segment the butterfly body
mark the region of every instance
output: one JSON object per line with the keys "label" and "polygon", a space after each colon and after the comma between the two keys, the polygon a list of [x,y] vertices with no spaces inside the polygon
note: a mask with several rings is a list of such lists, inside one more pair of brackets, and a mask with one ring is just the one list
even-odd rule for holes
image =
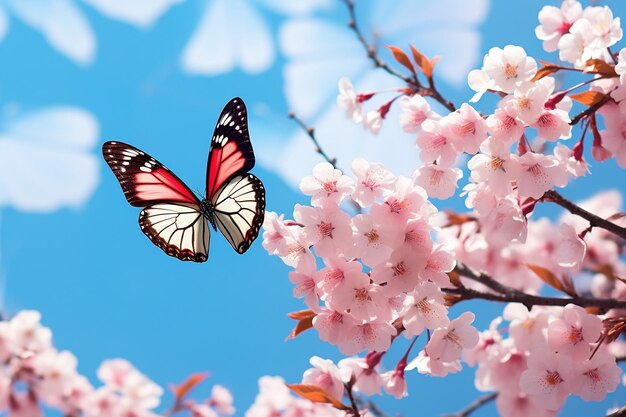
{"label": "butterfly body", "polygon": [[248,136],[247,113],[242,100],[236,97],[226,105],[219,119],[212,139],[207,166],[206,185],[206,198],[200,200],[176,175],[157,160],[131,145],[120,142],[106,142],[103,146],[104,159],[116,176],[129,203],[134,206],[144,207],[139,216],[139,227],[151,241],[169,255],[185,261],[205,262],[208,258],[210,236],[209,223],[215,231],[219,230],[238,253],[243,254],[256,238],[263,222],[265,205],[265,192],[262,182],[248,171],[254,166],[254,155]]}

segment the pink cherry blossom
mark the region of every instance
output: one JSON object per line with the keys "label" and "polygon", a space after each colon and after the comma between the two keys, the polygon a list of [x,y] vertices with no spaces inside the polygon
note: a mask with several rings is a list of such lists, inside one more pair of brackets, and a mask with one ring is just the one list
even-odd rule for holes
{"label": "pink cherry blossom", "polygon": [[503,391],[498,393],[498,397],[496,399],[496,407],[499,413],[503,417],[526,417],[530,416],[537,417],[555,417],[559,411],[545,409],[540,403],[532,401],[531,397],[525,393],[517,391]]}
{"label": "pink cherry blossom", "polygon": [[602,109],[602,113],[604,117],[605,125],[606,129],[601,131],[602,147],[612,154],[621,168],[626,168],[626,120],[621,113],[616,105],[605,105]]}
{"label": "pink cherry blossom", "polygon": [[494,114],[489,115],[486,120],[488,130],[493,138],[502,143],[502,149],[507,150],[509,149],[510,145],[520,139],[524,131],[524,124],[518,118],[517,108],[511,106],[509,107],[499,107]]}
{"label": "pink cherry blossom", "polygon": [[424,281],[430,281],[440,287],[448,287],[450,283],[450,280],[447,273],[453,270],[456,264],[456,261],[453,254],[447,249],[442,246],[438,246],[429,256],[425,268],[420,274],[420,278]]}
{"label": "pink cherry blossom", "polygon": [[382,374],[383,380],[385,381],[384,388],[386,393],[393,396],[397,399],[399,399],[407,396],[407,388],[406,381],[404,373],[404,369],[396,369]]}
{"label": "pink cherry blossom", "polygon": [[315,310],[319,305],[319,298],[317,292],[317,283],[315,279],[315,271],[313,270],[299,272],[293,271],[289,273],[289,279],[295,286],[293,290],[293,294],[295,298],[300,298],[304,297],[305,304],[309,307]]}
{"label": "pink cherry blossom", "polygon": [[617,73],[620,77],[620,84],[624,85],[625,83],[626,85],[626,48],[622,48],[619,53],[618,58],[618,62],[615,67],[616,74]]}
{"label": "pink cherry blossom", "polygon": [[570,393],[574,377],[573,364],[571,358],[564,354],[557,354],[544,348],[531,351],[527,361],[528,369],[521,374],[520,381],[520,387],[522,391],[530,395],[532,400],[540,404],[549,410],[558,410],[563,404],[566,398]]}
{"label": "pink cherry blossom", "polygon": [[359,214],[352,219],[355,246],[354,251],[360,255],[363,262],[368,266],[373,267],[379,265],[388,259],[394,249],[400,247],[404,239],[404,235],[401,230],[395,225],[387,223],[375,223],[371,216],[364,214]]}
{"label": "pink cherry blossom", "polygon": [[559,59],[572,63],[579,68],[584,66],[586,61],[592,57],[594,51],[588,47],[594,43],[595,39],[592,25],[589,20],[581,17],[572,24],[568,33],[564,34],[558,41]]}
{"label": "pink cherry blossom", "polygon": [[325,204],[338,204],[345,194],[350,194],[354,189],[354,185],[352,180],[348,177],[342,174],[341,170],[335,169],[329,162],[323,162],[316,165],[313,169],[313,175],[305,177],[300,184],[301,191],[306,195],[312,196],[311,202],[315,206],[321,206]]}
{"label": "pink cherry blossom", "polygon": [[499,200],[495,208],[486,215],[482,214],[480,218],[480,223],[484,234],[488,242],[495,245],[500,246],[506,245],[508,242],[515,241],[523,243],[526,241],[527,233],[527,221],[519,204],[518,199],[513,196],[508,196]]}
{"label": "pink cherry blossom", "polygon": [[623,32],[620,23],[620,18],[614,18],[611,9],[607,6],[601,7],[587,7],[583,12],[583,18],[590,22],[595,41],[589,46],[593,49],[592,58],[600,58],[602,53],[609,47],[613,45],[622,38]]}
{"label": "pink cherry blossom", "polygon": [[318,271],[315,278],[319,292],[323,299],[334,292],[334,290],[344,282],[347,276],[353,275],[360,276],[362,275],[362,264],[353,259],[349,261],[341,257],[329,257],[324,259],[325,267]]}
{"label": "pink cherry blossom", "polygon": [[383,197],[386,192],[391,192],[395,178],[382,164],[370,163],[361,158],[357,158],[352,163],[352,170],[356,176],[356,186],[352,195],[353,199],[363,207],[372,205],[375,199]]}
{"label": "pink cherry blossom", "polygon": [[514,178],[509,170],[505,169],[505,161],[509,164],[515,164],[515,162],[510,162],[510,146],[504,142],[491,137],[482,144],[480,150],[481,152],[475,155],[469,160],[467,165],[471,172],[470,179],[477,183],[484,182],[499,196],[503,196],[509,194],[511,190],[511,182]]}
{"label": "pink cherry blossom", "polygon": [[343,313],[327,308],[322,308],[313,319],[313,326],[318,332],[320,339],[328,342],[334,345],[338,345],[344,342],[346,336],[346,332],[356,325],[356,320],[351,317],[348,313]]}
{"label": "pink cherry blossom", "polygon": [[457,168],[443,168],[435,164],[427,164],[416,170],[414,176],[415,184],[423,188],[430,198],[446,199],[453,196],[458,186],[457,183],[462,176],[462,171]]}
{"label": "pink cherry blossom", "polygon": [[396,224],[405,224],[410,219],[421,216],[427,217],[436,211],[430,202],[427,201],[427,194],[421,187],[417,186],[409,179],[405,177],[398,177],[394,184],[393,193],[387,195],[383,203],[377,203],[372,206],[371,215],[375,222],[382,223],[390,222]]}
{"label": "pink cherry blossom", "polygon": [[377,351],[386,351],[389,347],[391,343],[391,337],[396,335],[397,331],[395,327],[385,321],[376,320],[368,323],[358,324],[351,327],[347,330],[345,339],[338,345],[341,352],[347,355],[355,354],[364,350]]}
{"label": "pink cherry blossom", "polygon": [[514,340],[517,347],[520,351],[532,350],[545,345],[546,341],[545,336],[545,330],[550,312],[548,309],[535,306],[529,311],[524,305],[516,303],[510,303],[505,308],[503,312],[504,319],[510,321],[509,330],[510,337]]}
{"label": "pink cherry blossom", "polygon": [[568,180],[566,170],[558,162],[554,157],[532,152],[528,152],[519,157],[515,156],[512,160],[516,160],[517,164],[509,163],[505,163],[505,169],[510,170],[512,175],[517,179],[517,185],[519,193],[522,196],[538,199],[547,191],[551,189],[555,186],[565,186]]}
{"label": "pink cherry blossom", "polygon": [[437,120],[441,117],[438,114],[431,110],[430,106],[423,96],[417,94],[410,96],[404,96],[401,98],[399,103],[402,110],[400,117],[400,124],[405,132],[410,133],[414,133],[418,131],[425,120],[429,119],[433,120]]}
{"label": "pink cherry blossom", "polygon": [[622,371],[616,363],[614,357],[605,350],[599,349],[591,359],[587,359],[576,363],[576,369],[575,373],[577,376],[574,380],[572,389],[572,393],[579,396],[586,401],[603,401],[607,393],[615,392],[619,384]]}
{"label": "pink cherry blossom", "polygon": [[304,225],[304,235],[307,243],[313,245],[315,251],[318,256],[333,256],[343,254],[347,254],[352,252],[352,229],[350,225],[350,219],[348,215],[337,207],[329,208],[331,207],[318,208],[296,205],[294,209],[294,217],[296,221]]}
{"label": "pink cherry blossom", "polygon": [[376,111],[368,111],[363,119],[363,126],[372,133],[376,136],[380,131],[384,118],[380,111],[376,110]]}
{"label": "pink cherry blossom", "polygon": [[329,305],[340,311],[349,311],[352,316],[359,321],[371,321],[381,316],[381,308],[386,302],[386,298],[383,294],[382,288],[374,284],[371,284],[368,276],[363,273],[346,275],[345,279],[337,286],[328,299]]}
{"label": "pink cherry blossom", "polygon": [[589,343],[594,343],[599,340],[602,327],[601,321],[596,315],[587,313],[584,309],[576,305],[569,304],[562,309],[560,315],[549,323],[547,330],[547,337],[548,345],[555,351],[568,355],[577,360],[582,360],[590,356],[592,349]]}
{"label": "pink cherry blossom", "polygon": [[484,71],[494,80],[496,88],[508,93],[512,93],[516,86],[525,81],[530,81],[534,76],[537,70],[537,66],[536,61],[527,55],[522,47],[510,45],[506,45],[504,49],[498,48],[491,48],[484,59],[483,66]]}
{"label": "pink cherry blossom", "polygon": [[430,282],[424,282],[417,287],[405,300],[405,312],[402,321],[405,330],[404,334],[408,339],[421,334],[425,327],[431,330],[446,326],[450,323],[447,309],[444,305],[443,295],[440,291],[438,286]]}
{"label": "pink cherry blossom", "polygon": [[409,292],[413,290],[420,281],[419,274],[425,269],[428,254],[416,254],[412,248],[408,246],[404,246],[393,253],[387,262],[374,268],[371,272],[371,279],[378,284],[385,284],[384,289],[385,294],[390,297],[398,294],[401,292]]}
{"label": "pink cherry blossom", "polygon": [[444,128],[454,143],[459,152],[464,152],[470,154],[475,154],[478,150],[481,144],[487,137],[487,124],[483,117],[472,107],[468,103],[463,103],[459,109],[446,116],[446,121]]}
{"label": "pink cherry blossom", "polygon": [[570,28],[574,22],[582,16],[582,6],[577,0],[564,0],[560,8],[552,6],[544,6],[539,13],[539,20],[540,24],[535,30],[537,38],[543,41],[543,46],[545,51],[550,52],[556,51],[558,47],[558,42],[563,35],[568,33]]}
{"label": "pink cherry blossom", "polygon": [[226,388],[218,384],[217,384],[212,387],[211,394],[209,401],[209,405],[215,409],[219,414],[226,415],[233,415],[236,411],[233,405],[233,397],[230,391]]}
{"label": "pink cherry blossom", "polygon": [[586,175],[590,172],[589,167],[585,160],[581,158],[577,159],[574,152],[569,148],[561,143],[557,143],[554,149],[554,155],[557,160],[564,166],[570,176],[574,177],[578,177]]}
{"label": "pink cherry blossom", "polygon": [[348,382],[351,380],[355,380],[354,389],[368,396],[381,393],[381,389],[384,383],[382,376],[375,368],[370,367],[364,358],[356,357],[350,357],[342,359],[338,362],[338,366],[342,375],[343,382]]}
{"label": "pink cherry blossom", "polygon": [[439,359],[429,356],[426,349],[425,349],[420,352],[418,356],[408,363],[406,369],[407,371],[415,369],[420,373],[432,376],[443,377],[447,376],[450,373],[458,373],[462,368],[460,361],[456,360],[451,362],[445,362]]}
{"label": "pink cherry blossom", "polygon": [[552,141],[560,139],[566,139],[571,137],[572,126],[570,124],[570,119],[568,113],[562,110],[556,109],[554,110],[545,110],[531,126],[537,128],[539,136],[547,140]]}
{"label": "pink cherry blossom", "polygon": [[416,144],[420,151],[420,159],[425,163],[431,163],[435,162],[444,167],[451,167],[455,162],[457,157],[458,151],[452,137],[450,137],[444,126],[444,120],[434,121],[429,119],[422,124],[421,129],[417,135]]}
{"label": "pink cherry blossom", "polygon": [[479,362],[486,362],[491,353],[492,355],[493,347],[502,341],[502,336],[498,328],[503,320],[500,316],[492,320],[488,329],[481,332],[479,332],[479,340],[477,344],[473,349],[464,351],[462,355],[463,361],[472,366]]}
{"label": "pink cherry blossom", "polygon": [[457,318],[451,321],[447,326],[436,329],[432,334],[431,338],[427,345],[428,354],[445,362],[451,362],[459,359],[464,349],[472,349],[478,342],[479,337],[476,329],[470,325],[474,320],[474,314],[466,311]]}
{"label": "pink cherry blossom", "polygon": [[559,241],[559,245],[556,251],[556,261],[559,266],[566,268],[579,268],[582,264],[585,257],[587,247],[584,240],[580,238],[575,229],[570,225],[566,223],[561,223],[559,227],[559,233],[560,237]]}
{"label": "pink cherry blossom", "polygon": [[344,77],[339,80],[339,94],[337,97],[337,103],[340,108],[344,109],[346,113],[346,117],[351,118],[355,123],[359,123],[363,120],[362,109],[362,102],[358,99],[351,82],[347,77]]}
{"label": "pink cherry blossom", "polygon": [[10,335],[9,340],[11,345],[11,349],[14,354],[20,356],[26,354],[40,352],[46,350],[51,347],[51,330],[40,325],[41,316],[39,312],[32,310],[22,310],[11,319],[8,331]]}
{"label": "pink cherry blossom", "polygon": [[495,89],[495,84],[493,79],[483,70],[475,70],[470,71],[468,75],[468,84],[470,88],[476,92],[473,97],[469,101],[472,103],[478,102],[483,95],[486,91]]}
{"label": "pink cherry blossom", "polygon": [[321,358],[317,356],[312,356],[309,363],[314,367],[304,372],[302,380],[302,383],[315,385],[320,387],[329,393],[335,398],[339,400],[343,397],[344,387],[338,368],[331,360]]}
{"label": "pink cherry blossom", "polygon": [[[548,88],[543,83],[532,83],[528,82],[522,84],[514,90],[513,95],[508,96],[503,99],[500,105],[503,107],[508,108],[510,112],[515,114],[521,121],[527,125],[532,125],[536,123],[541,115],[545,112],[544,105],[548,99],[550,93]],[[550,130],[546,127],[546,131]]]}

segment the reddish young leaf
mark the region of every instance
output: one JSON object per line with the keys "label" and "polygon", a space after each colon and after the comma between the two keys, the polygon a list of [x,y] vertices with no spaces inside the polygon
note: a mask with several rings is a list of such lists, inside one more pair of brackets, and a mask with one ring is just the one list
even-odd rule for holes
{"label": "reddish young leaf", "polygon": [[536,74],[533,78],[532,81],[537,81],[545,77],[554,73],[558,72],[562,67],[559,66],[555,64],[543,61],[540,61],[542,65],[542,67],[538,69]]}
{"label": "reddish young leaf", "polygon": [[305,309],[307,310],[302,310],[294,312],[288,313],[288,317],[295,320],[302,320],[307,318],[311,318],[315,317],[316,313],[309,309]]}
{"label": "reddish young leaf", "polygon": [[607,95],[598,91],[587,91],[582,93],[570,95],[570,98],[583,104],[588,106],[592,106],[598,103],[603,100],[605,100],[609,97]]}
{"label": "reddish young leaf", "polygon": [[425,75],[428,79],[432,79],[433,71],[434,64],[424,55],[412,45],[410,45],[413,57],[415,62]]}
{"label": "reddish young leaf", "polygon": [[602,60],[598,59],[591,59],[586,61],[586,67],[584,72],[602,75],[610,77],[616,77],[618,76],[615,70],[615,65],[612,65]]}
{"label": "reddish young leaf", "polygon": [[563,291],[570,296],[575,298],[579,296],[578,295],[575,289],[572,278],[564,274],[561,278],[562,288],[563,286]]}
{"label": "reddish young leaf", "polygon": [[303,310],[295,312],[289,313],[288,316],[293,319],[299,321],[286,338],[286,340],[295,338],[297,336],[301,333],[313,327],[313,318],[317,315],[311,310]]}
{"label": "reddish young leaf", "polygon": [[417,75],[414,68],[413,65],[408,57],[400,48],[390,45],[386,45],[387,47],[392,53],[396,61],[402,65],[410,71],[413,75]]}
{"label": "reddish young leaf", "polygon": [[175,397],[175,403],[179,404],[183,399],[195,386],[199,384],[203,381],[210,375],[207,371],[202,373],[196,373],[189,376],[184,382],[177,386],[170,386],[170,390],[174,393]]}
{"label": "reddish young leaf", "polygon": [[527,264],[527,267],[533,271],[540,279],[552,287],[556,289],[561,291],[566,292],[561,281],[557,277],[554,273],[547,269],[543,267],[537,265]]}
{"label": "reddish young leaf", "polygon": [[287,384],[287,387],[296,394],[313,402],[320,403],[327,403],[340,410],[347,410],[351,409],[320,387],[312,384]]}

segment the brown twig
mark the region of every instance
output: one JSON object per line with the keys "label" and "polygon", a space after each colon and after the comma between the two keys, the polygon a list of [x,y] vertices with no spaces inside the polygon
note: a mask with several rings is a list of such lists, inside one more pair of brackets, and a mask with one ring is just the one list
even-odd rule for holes
{"label": "brown twig", "polygon": [[455,269],[458,274],[485,285],[495,292],[484,292],[462,286],[454,288],[447,288],[441,289],[447,294],[457,297],[456,302],[472,299],[480,299],[498,302],[507,303],[514,302],[523,304],[530,310],[534,305],[551,306],[565,306],[568,304],[574,304],[584,307],[597,307],[605,310],[609,310],[615,308],[626,308],[626,301],[622,300],[579,297],[560,298],[540,296],[529,294],[501,284],[489,276],[483,273],[478,273],[460,263]]}
{"label": "brown twig", "polygon": [[346,391],[346,394],[349,400],[350,400],[351,408],[349,411],[352,412],[355,417],[359,417],[360,415],[359,407],[358,406],[352,391],[353,385],[350,383],[344,383],[344,387]]}
{"label": "brown twig", "polygon": [[367,55],[377,68],[380,68],[395,77],[401,80],[410,87],[413,93],[426,97],[431,97],[452,112],[456,111],[456,107],[452,101],[445,99],[435,87],[434,81],[431,76],[428,80],[430,84],[427,88],[421,84],[416,75],[409,77],[397,71],[392,68],[378,56],[376,47],[368,42],[357,23],[355,8],[355,0],[343,0],[348,9],[350,19],[348,23],[349,28],[354,31],[359,41],[363,46],[367,53]]}
{"label": "brown twig", "polygon": [[312,141],[315,146],[317,154],[319,154],[336,169],[340,169],[337,166],[337,162],[336,158],[329,157],[327,153],[323,150],[316,138],[315,133],[315,128],[307,126],[305,122],[301,119],[293,112],[289,112],[288,116],[293,120],[305,131]]}
{"label": "brown twig", "polygon": [[580,207],[567,199],[554,190],[550,190],[545,193],[542,198],[543,201],[550,201],[566,209],[572,214],[576,215],[589,221],[591,227],[598,227],[606,230],[626,240],[626,228],[620,226],[608,220],[602,218]]}
{"label": "brown twig", "polygon": [[570,125],[575,125],[579,122],[584,118],[597,111],[598,110],[609,101],[611,100],[611,97],[607,95],[607,96],[603,98],[583,111],[574,116],[570,121]]}
{"label": "brown twig", "polygon": [[366,400],[358,396],[355,396],[355,400],[357,404],[362,408],[360,409],[366,409],[370,411],[375,417],[390,417],[382,410],[371,400]]}
{"label": "brown twig", "polygon": [[347,6],[350,18],[348,25],[355,33],[359,41],[365,49],[369,58],[371,59],[375,66],[382,69],[391,75],[400,79],[407,84],[416,88],[422,87],[416,78],[408,77],[398,72],[393,69],[378,57],[375,46],[369,44],[363,33],[360,29],[356,21],[355,0],[343,0],[346,5]]}
{"label": "brown twig", "polygon": [[484,405],[489,403],[496,399],[498,395],[497,391],[496,393],[492,393],[479,398],[462,410],[454,414],[450,414],[443,417],[466,417]]}

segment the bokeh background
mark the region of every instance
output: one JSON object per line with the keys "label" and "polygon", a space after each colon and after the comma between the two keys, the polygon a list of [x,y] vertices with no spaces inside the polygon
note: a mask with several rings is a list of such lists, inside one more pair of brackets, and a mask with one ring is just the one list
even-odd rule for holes
{"label": "bokeh background", "polygon": [[[184,263],[166,256],[143,236],[137,225],[138,210],[127,205],[118,184],[100,156],[100,145],[107,140],[127,141],[157,157],[197,191],[202,187],[210,138],[219,111],[230,98],[241,95],[249,107],[251,139],[257,155],[256,173],[267,187],[267,209],[291,216],[294,204],[307,202],[297,189],[299,180],[321,159],[304,133],[286,115],[291,109],[317,129],[318,138],[341,167],[349,167],[352,157],[361,156],[387,164],[396,173],[410,174],[419,163],[412,137],[400,131],[394,109],[378,137],[349,122],[335,104],[338,78],[348,75],[360,91],[402,86],[399,81],[373,68],[347,25],[347,9],[341,0],[7,0],[0,2],[0,239],[1,311],[9,315],[26,308],[42,311],[43,323],[53,329],[56,347],[73,351],[79,357],[79,370],[95,383],[95,371],[103,359],[125,357],[161,386],[182,381],[190,372],[210,371],[211,379],[196,395],[206,395],[212,382],[231,388],[240,417],[254,400],[260,375],[280,375],[290,382],[299,382],[312,354],[339,360],[341,354],[310,331],[287,343],[283,340],[294,324],[285,314],[302,308],[302,303],[292,297],[287,266],[265,253],[258,240],[244,256],[237,255],[220,235],[213,235],[209,262],[202,264]],[[392,44],[407,48],[409,41],[428,56],[441,55],[437,78],[443,94],[459,104],[472,96],[465,80],[468,71],[479,66],[490,46],[521,45],[533,56],[553,61],[558,57],[545,54],[533,33],[541,6],[559,2],[470,0],[416,1],[356,0],[359,24],[376,45]],[[471,370],[442,379],[408,374],[410,396],[402,401],[378,399],[389,414],[435,416],[458,410],[477,397]],[[565,194],[574,199],[587,197],[601,189],[616,188],[625,192],[623,172],[611,161],[593,167],[594,176],[576,181]],[[624,403],[626,390],[622,386],[601,405],[569,399],[563,415],[603,415],[607,406]],[[460,305],[453,314],[470,308],[477,312],[479,329],[486,327],[502,306],[477,303]],[[626,15],[625,2],[608,2],[617,17]],[[450,200],[438,206],[462,209],[462,202]],[[559,210],[542,206],[543,214],[555,217]],[[476,415],[496,415],[492,404]],[[380,56],[391,62],[390,54],[382,47]]]}

